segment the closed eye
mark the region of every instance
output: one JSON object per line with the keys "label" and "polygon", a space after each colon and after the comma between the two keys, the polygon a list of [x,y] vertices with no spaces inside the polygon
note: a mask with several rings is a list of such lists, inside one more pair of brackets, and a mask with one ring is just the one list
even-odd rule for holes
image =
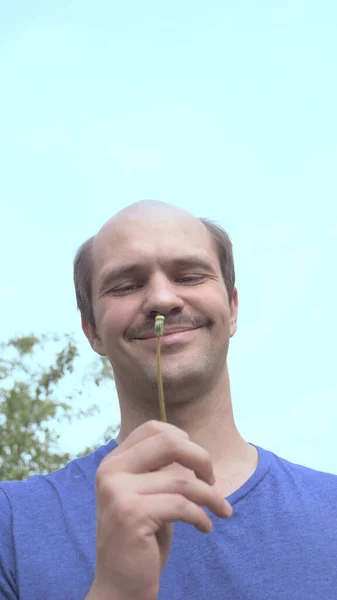
{"label": "closed eye", "polygon": [[[122,295],[126,295],[135,292],[144,286],[140,283],[128,283],[112,289],[107,292],[109,294],[121,296]],[[189,275],[185,275],[175,278],[174,281],[175,283],[185,285],[196,285],[200,283],[208,277],[202,274],[191,274]]]}
{"label": "closed eye", "polygon": [[139,289],[142,286],[139,284],[126,284],[114,289],[113,289],[108,292],[114,295],[121,295],[131,293]]}
{"label": "closed eye", "polygon": [[192,275],[185,275],[175,279],[176,282],[179,283],[190,285],[197,284],[199,283],[206,278],[206,275],[194,274]]}

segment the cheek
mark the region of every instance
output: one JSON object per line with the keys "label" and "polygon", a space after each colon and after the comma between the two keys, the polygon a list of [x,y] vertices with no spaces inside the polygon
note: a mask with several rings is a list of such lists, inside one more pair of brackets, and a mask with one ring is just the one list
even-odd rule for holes
{"label": "cheek", "polygon": [[105,340],[108,336],[111,339],[115,339],[121,336],[132,321],[132,310],[127,301],[119,302],[112,302],[108,299],[101,303],[100,310],[99,319],[101,334]]}
{"label": "cheek", "polygon": [[209,310],[208,315],[212,320],[214,324],[214,328],[213,329],[215,337],[222,342],[230,337],[230,311],[227,298],[222,295],[215,298],[213,296],[213,303],[209,305]]}
{"label": "cheek", "polygon": [[193,308],[199,312],[211,318],[214,323],[224,323],[228,321],[229,317],[229,309],[227,296],[223,292],[222,290],[215,289],[210,289],[202,295],[198,294],[192,299],[190,299],[190,303]]}

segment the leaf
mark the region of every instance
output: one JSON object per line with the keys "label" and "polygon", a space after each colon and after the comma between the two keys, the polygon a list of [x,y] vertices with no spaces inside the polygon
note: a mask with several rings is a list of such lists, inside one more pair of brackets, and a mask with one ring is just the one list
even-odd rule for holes
{"label": "leaf", "polygon": [[12,346],[18,350],[20,356],[23,356],[27,354],[31,354],[32,351],[35,345],[39,343],[39,339],[32,335],[28,336],[20,337],[9,340],[8,345]]}
{"label": "leaf", "polygon": [[[90,393],[91,387],[113,379],[112,367],[105,357],[88,369],[85,380],[79,387],[78,365],[77,360],[79,356],[78,348],[71,335],[44,334],[39,337],[32,334],[14,338],[0,344],[0,480],[25,479],[36,473],[44,474],[63,467],[74,457],[70,453],[62,452],[59,446],[59,427],[63,422],[89,418],[100,411],[98,405],[92,403],[87,409],[75,408],[76,401]],[[81,455],[90,452],[113,435],[113,428],[108,428],[93,448],[87,447]],[[62,390],[67,386],[67,394]]]}

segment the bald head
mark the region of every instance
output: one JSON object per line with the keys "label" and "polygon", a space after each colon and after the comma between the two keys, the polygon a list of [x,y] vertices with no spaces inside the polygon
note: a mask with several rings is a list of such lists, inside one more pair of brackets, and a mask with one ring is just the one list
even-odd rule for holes
{"label": "bald head", "polygon": [[160,212],[169,214],[186,215],[193,216],[188,211],[170,203],[154,200],[146,200],[146,199],[134,203],[126,207],[117,213],[116,212],[116,217],[119,215],[137,214],[140,215],[148,213],[154,213],[156,210],[158,215]]}
{"label": "bald head", "polygon": [[104,224],[95,237],[93,246],[94,258],[105,249],[109,246],[112,252],[112,241],[115,248],[128,247],[135,249],[138,238],[144,244],[144,239],[150,239],[154,234],[154,232],[159,232],[167,236],[169,232],[173,227],[188,236],[193,234],[200,238],[200,243],[213,243],[208,231],[200,219],[197,218],[187,211],[169,203],[151,200],[142,200],[126,207],[117,213]]}
{"label": "bald head", "polygon": [[123,226],[123,222],[125,225],[134,221],[149,220],[153,221],[157,220],[162,221],[169,219],[183,220],[190,219],[195,222],[200,222],[200,220],[184,209],[169,203],[155,200],[141,200],[125,207],[109,219],[100,229],[96,237],[103,233],[112,226],[117,225]]}

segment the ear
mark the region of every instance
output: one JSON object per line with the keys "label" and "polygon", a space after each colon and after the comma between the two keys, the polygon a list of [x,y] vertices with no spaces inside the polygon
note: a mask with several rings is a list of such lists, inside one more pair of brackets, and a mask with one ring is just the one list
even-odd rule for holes
{"label": "ear", "polygon": [[86,318],[82,316],[81,319],[82,325],[82,329],[90,344],[93,350],[97,353],[102,356],[106,356],[105,350],[97,331],[95,327],[91,324],[90,324]]}
{"label": "ear", "polygon": [[238,304],[238,293],[236,288],[234,288],[232,297],[230,305],[230,337],[232,337],[235,333],[237,329]]}

